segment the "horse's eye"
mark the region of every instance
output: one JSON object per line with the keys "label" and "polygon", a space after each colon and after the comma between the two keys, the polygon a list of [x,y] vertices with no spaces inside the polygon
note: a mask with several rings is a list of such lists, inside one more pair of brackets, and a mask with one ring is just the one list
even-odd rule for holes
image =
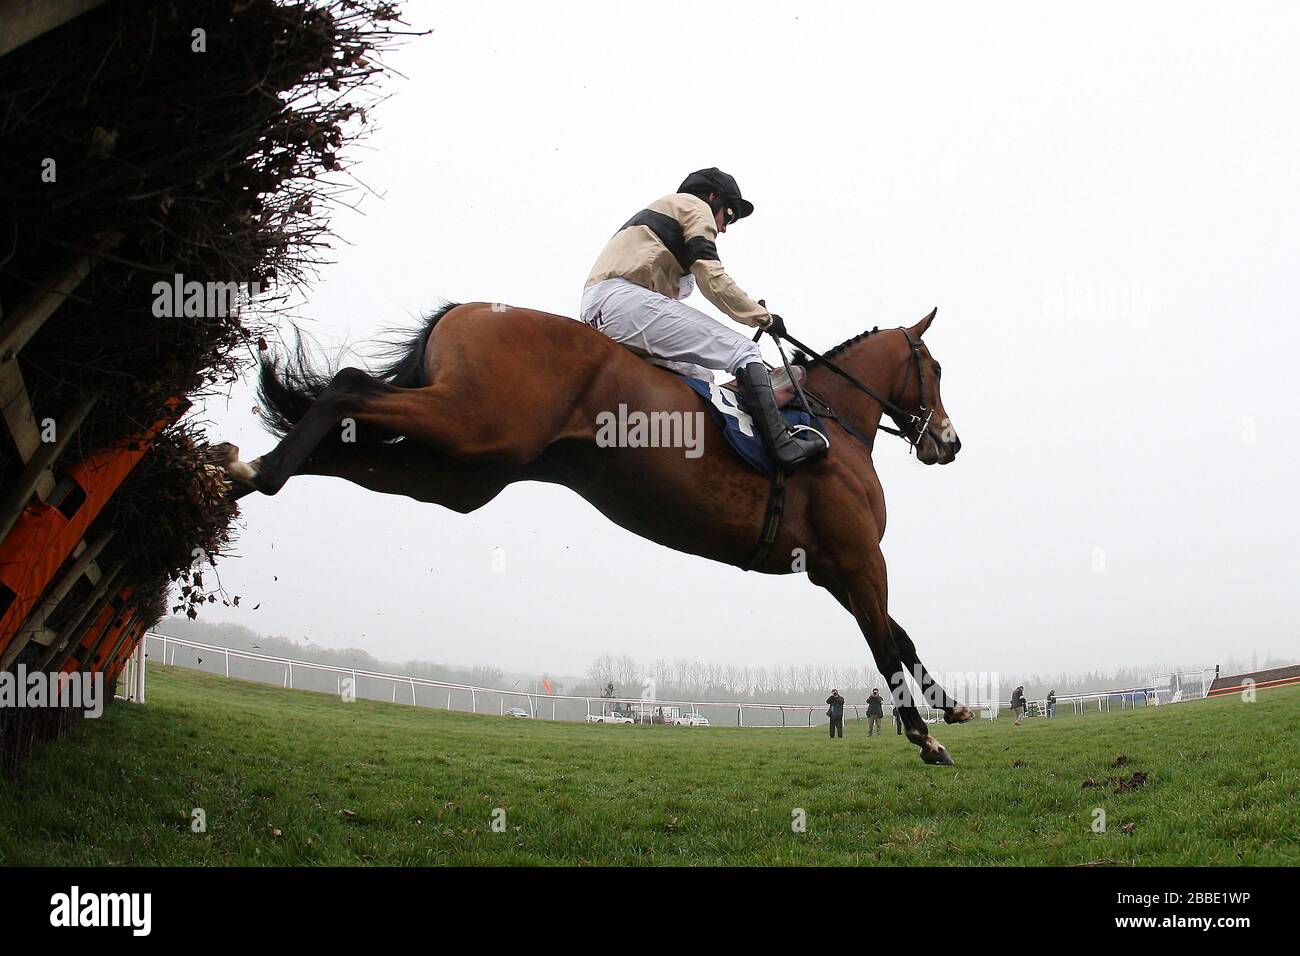
{"label": "horse's eye", "polygon": [[935,362],[934,367],[934,373],[937,378],[941,377],[941,367]]}

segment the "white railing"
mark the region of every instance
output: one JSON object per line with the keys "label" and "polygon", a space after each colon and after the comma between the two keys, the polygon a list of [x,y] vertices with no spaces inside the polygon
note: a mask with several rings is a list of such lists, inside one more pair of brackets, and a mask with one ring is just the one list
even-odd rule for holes
{"label": "white railing", "polygon": [[[224,677],[231,677],[231,660],[250,662],[279,671],[276,678],[243,677],[294,689],[295,675],[319,673],[336,675],[335,693],[344,696],[344,678],[350,680],[348,687],[355,697],[381,701],[380,695],[359,693],[361,680],[386,686],[391,701],[405,703],[478,713],[491,713],[490,703],[495,701],[497,714],[505,715],[507,698],[527,704],[527,716],[537,718],[550,702],[549,719],[584,720],[616,711],[630,715],[639,723],[671,723],[673,719],[708,708],[717,717],[735,715],[735,727],[810,727],[823,722],[826,703],[806,704],[668,699],[610,698],[549,694],[475,685],[282,658],[149,632],[144,639],[162,643],[162,663],[175,667],[178,648],[192,652],[198,665],[205,663],[202,654],[221,659]],[[1169,701],[1161,699],[1155,686],[1073,695],[1057,695],[1056,710],[1069,706],[1076,715],[1084,715],[1095,707],[1097,712],[1109,712],[1116,698],[1122,709]],[[999,711],[1010,709],[1009,700],[967,704],[984,718],[997,719]],[[942,719],[942,711],[921,703],[918,708],[927,722]],[[1046,714],[1046,699],[1027,700],[1031,714]],[[866,703],[845,703],[845,710],[860,718],[865,713]],[[745,721],[746,712],[756,712],[770,722]],[[423,688],[430,699],[435,692],[438,699],[421,702],[419,691]],[[559,714],[559,705],[573,703],[562,718]],[[139,681],[141,698],[143,690],[143,673],[126,685]],[[181,666],[196,667],[183,657]],[[584,706],[581,714],[575,709],[578,702]],[[470,706],[452,707],[456,701]],[[307,689],[330,691],[319,686]],[[1190,673],[1213,672],[1213,668]],[[1176,699],[1199,699],[1188,696]]]}
{"label": "white railing", "polygon": [[[1216,667],[1203,667],[1199,669],[1154,677],[1150,685],[1078,695],[1057,695],[1055,702],[1057,710],[1063,705],[1069,705],[1077,715],[1084,715],[1094,704],[1098,712],[1110,712],[1114,701],[1118,699],[1121,710],[1143,706],[1160,705],[1207,698],[1217,671]],[[1047,715],[1047,700],[1042,698],[1027,700],[1029,716]],[[1009,703],[1001,706],[1009,707]]]}
{"label": "white railing", "polygon": [[[1076,715],[1083,715],[1095,708],[1097,712],[1111,712],[1113,700],[1118,697],[1121,710],[1155,703],[1150,688],[1128,688],[1091,693],[1071,695],[1056,695],[1052,717],[1064,707],[1068,707]],[[1046,698],[1027,698],[1027,716],[1049,716],[1048,703]],[[1001,708],[1010,709],[1010,701],[997,705]],[[1137,703],[1140,697],[1142,704]]]}
{"label": "white railing", "polygon": [[[527,703],[528,717],[537,717],[550,702],[550,719],[584,720],[591,716],[604,716],[613,708],[632,714],[639,723],[671,722],[674,717],[699,712],[701,708],[735,715],[736,726],[785,727],[812,727],[817,716],[823,717],[827,704],[808,704],[670,699],[610,698],[547,694],[474,685],[282,658],[149,632],[144,639],[161,643],[161,663],[177,667],[177,651],[183,648],[192,653],[198,664],[207,663],[203,655],[222,660],[221,672],[229,679],[232,661],[245,661],[276,668],[281,686],[294,689],[295,673],[327,673],[337,676],[336,692],[343,695],[343,678],[350,678],[353,695],[370,699],[383,698],[359,693],[359,683],[364,680],[388,685],[390,702],[399,703],[398,688],[403,688],[400,702],[420,706],[419,688],[439,692],[439,700],[422,705],[479,713],[491,713],[485,705],[495,696],[498,714],[505,715],[507,698]],[[559,703],[582,702],[585,711],[562,718],[558,716]],[[745,713],[757,711],[773,722],[769,723],[746,723]],[[941,719],[941,711],[921,704],[920,711],[927,720]],[[867,708],[865,703],[846,703],[845,709],[861,717]],[[463,704],[468,696],[468,708],[452,706],[457,694]],[[195,667],[183,657],[180,666]],[[267,684],[277,680],[251,677]],[[444,703],[440,692],[447,692]]]}
{"label": "white railing", "polygon": [[1203,667],[1195,670],[1162,674],[1153,678],[1153,693],[1156,704],[1166,704],[1206,698],[1217,675],[1217,668]]}

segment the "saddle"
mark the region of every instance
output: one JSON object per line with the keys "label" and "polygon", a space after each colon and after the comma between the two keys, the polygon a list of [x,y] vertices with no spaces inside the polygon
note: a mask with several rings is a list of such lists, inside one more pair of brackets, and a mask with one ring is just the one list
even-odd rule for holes
{"label": "saddle", "polygon": [[[783,408],[798,395],[794,384],[784,368],[771,369],[771,378],[775,397],[778,407]],[[791,365],[795,379],[800,387],[804,385],[807,373],[803,366]],[[721,386],[739,395],[738,382],[734,381]]]}

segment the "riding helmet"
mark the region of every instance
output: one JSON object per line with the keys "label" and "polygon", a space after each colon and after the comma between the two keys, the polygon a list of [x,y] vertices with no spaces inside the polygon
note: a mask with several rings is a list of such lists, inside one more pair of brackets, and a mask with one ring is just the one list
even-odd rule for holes
{"label": "riding helmet", "polygon": [[740,189],[735,178],[715,167],[694,171],[684,180],[678,190],[679,193],[688,193],[705,198],[709,192],[717,193],[733,211],[736,220],[749,216],[754,210],[753,204],[742,197]]}

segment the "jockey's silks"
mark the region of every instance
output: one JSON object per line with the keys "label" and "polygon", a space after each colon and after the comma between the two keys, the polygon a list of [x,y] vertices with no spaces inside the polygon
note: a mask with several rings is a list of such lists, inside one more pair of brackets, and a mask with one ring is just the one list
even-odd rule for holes
{"label": "jockey's silks", "polygon": [[716,247],[717,228],[713,213],[706,201],[692,194],[676,193],[657,200],[628,220],[603,248],[584,286],[588,288],[610,278],[622,278],[671,299],[682,298],[682,278],[691,275],[706,298],[725,314],[744,325],[755,327],[766,324],[768,312],[735,284],[723,268]]}

